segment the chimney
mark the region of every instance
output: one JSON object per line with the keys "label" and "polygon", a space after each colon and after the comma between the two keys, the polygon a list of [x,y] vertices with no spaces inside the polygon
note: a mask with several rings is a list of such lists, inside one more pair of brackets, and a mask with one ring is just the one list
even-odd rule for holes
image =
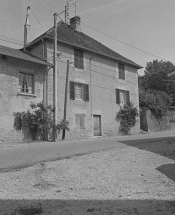
{"label": "chimney", "polygon": [[70,27],[79,32],[81,32],[80,19],[80,17],[78,16],[76,16],[70,19]]}
{"label": "chimney", "polygon": [[24,47],[26,47],[26,45],[30,43],[30,29],[29,16],[29,12],[30,8],[28,5],[27,9],[26,20],[24,27]]}

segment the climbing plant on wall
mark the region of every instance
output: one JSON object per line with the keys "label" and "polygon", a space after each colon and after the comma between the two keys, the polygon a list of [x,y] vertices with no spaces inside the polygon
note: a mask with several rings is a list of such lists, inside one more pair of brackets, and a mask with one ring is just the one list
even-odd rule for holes
{"label": "climbing plant on wall", "polygon": [[134,107],[133,103],[130,102],[130,103],[123,106],[120,106],[120,110],[118,112],[116,117],[120,122],[120,133],[123,134],[129,134],[130,131],[132,127],[134,127],[137,121],[137,118],[139,115],[138,111],[136,107]]}

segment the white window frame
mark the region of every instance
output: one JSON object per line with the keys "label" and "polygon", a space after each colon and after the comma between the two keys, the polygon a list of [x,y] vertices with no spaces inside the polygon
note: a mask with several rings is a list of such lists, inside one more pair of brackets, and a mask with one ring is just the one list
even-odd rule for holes
{"label": "white window frame", "polygon": [[[120,100],[120,105],[126,105],[127,103],[127,91],[119,89],[121,90],[119,90]],[[122,96],[122,95],[123,95],[124,96]],[[123,97],[123,100],[122,98]],[[122,103],[122,101],[123,101],[123,102]]]}
{"label": "white window frame", "polygon": [[34,87],[35,84],[34,75],[33,73],[23,72],[24,71],[19,71],[19,88],[18,93],[21,94],[34,95],[35,90]]}
{"label": "white window frame", "polygon": [[84,85],[81,83],[76,83],[75,81],[75,100],[83,100],[84,98]]}

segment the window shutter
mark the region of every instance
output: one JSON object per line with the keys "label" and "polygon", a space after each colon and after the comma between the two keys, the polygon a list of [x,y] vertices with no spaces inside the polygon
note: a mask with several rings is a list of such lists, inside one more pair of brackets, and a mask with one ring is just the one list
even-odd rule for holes
{"label": "window shutter", "polygon": [[75,68],[83,69],[84,68],[83,55],[83,51],[75,49],[74,50],[74,64]]}
{"label": "window shutter", "polygon": [[119,76],[119,66],[117,62],[116,64],[116,77],[118,80]]}
{"label": "window shutter", "polygon": [[120,90],[118,89],[116,89],[116,104],[120,104]]}
{"label": "window shutter", "polygon": [[90,85],[86,84],[84,86],[84,99],[87,103],[89,100],[89,86]]}
{"label": "window shutter", "polygon": [[126,91],[126,103],[129,104],[130,100],[130,98],[129,91]]}
{"label": "window shutter", "polygon": [[125,69],[123,64],[118,64],[119,68],[119,78],[125,80]]}
{"label": "window shutter", "polygon": [[70,98],[71,100],[75,100],[75,86],[74,82],[71,82],[70,80]]}
{"label": "window shutter", "polygon": [[75,48],[74,51],[74,65],[76,69],[78,65],[78,52]]}

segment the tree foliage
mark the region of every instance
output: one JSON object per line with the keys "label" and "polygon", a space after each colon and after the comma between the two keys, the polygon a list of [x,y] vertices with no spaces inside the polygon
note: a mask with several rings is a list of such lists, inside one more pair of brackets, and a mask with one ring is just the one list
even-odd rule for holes
{"label": "tree foliage", "polygon": [[51,106],[49,106],[45,107],[43,103],[44,102],[41,102],[36,104],[35,103],[31,103],[30,105],[30,109],[25,112],[18,112],[14,114],[15,118],[14,124],[14,128],[17,130],[21,130],[24,128],[28,128],[32,140],[47,140],[48,133],[49,135],[52,140],[54,132],[55,130],[57,134],[62,130],[67,129],[65,130],[69,130],[69,122],[63,120],[59,123],[54,123],[53,120],[53,110]]}
{"label": "tree foliage", "polygon": [[153,60],[153,62],[148,62],[145,69],[144,74],[144,76],[140,76],[139,79],[139,87],[146,91],[151,90],[153,90],[165,92],[173,98],[173,103],[175,103],[175,76],[168,77],[168,73],[169,74],[173,71],[175,71],[175,65],[168,61],[163,61]]}
{"label": "tree foliage", "polygon": [[175,66],[170,62],[163,61],[153,60],[153,62],[148,62],[144,72],[144,76],[140,76],[139,79],[139,103],[141,108],[144,109],[144,108],[149,109],[153,113],[156,118],[161,119],[166,113],[170,105],[175,105],[175,77],[168,77],[168,74],[175,70]]}

